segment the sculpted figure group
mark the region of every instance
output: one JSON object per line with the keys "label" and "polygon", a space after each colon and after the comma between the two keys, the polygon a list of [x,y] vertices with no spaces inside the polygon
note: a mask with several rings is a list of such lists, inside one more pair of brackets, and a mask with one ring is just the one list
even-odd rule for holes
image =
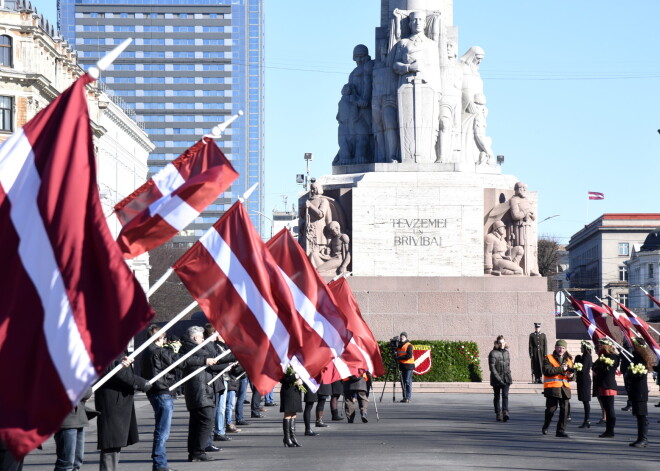
{"label": "sculpted figure group", "polygon": [[480,47],[471,47],[457,63],[455,28],[444,25],[441,13],[436,11],[403,10],[395,9],[392,15],[387,39],[377,40],[376,60],[371,60],[367,46],[360,44],[354,48],[353,56],[356,66],[342,90],[337,112],[339,150],[332,165],[403,162],[420,163],[446,163],[461,164],[461,170],[475,169],[479,166],[495,166],[491,140],[486,134],[486,103],[479,66],[485,55]]}

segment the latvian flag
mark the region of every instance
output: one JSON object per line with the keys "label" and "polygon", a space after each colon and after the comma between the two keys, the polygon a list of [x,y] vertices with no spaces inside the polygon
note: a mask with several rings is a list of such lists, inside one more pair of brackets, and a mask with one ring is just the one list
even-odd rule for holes
{"label": "latvian flag", "polygon": [[16,458],[20,459],[58,430],[65,416],[103,369],[124,350],[130,338],[147,324],[154,315],[141,288],[128,267],[108,228],[98,195],[95,160],[85,86],[94,80],[86,74],[8,139],[0,148],[0,300],[0,369],[11,382],[0,389],[0,438]]}
{"label": "latvian flag", "polygon": [[588,194],[588,199],[591,200],[603,200],[604,198],[604,193],[599,192],[589,191]]}
{"label": "latvian flag", "polygon": [[225,191],[239,175],[212,139],[203,138],[130,195],[115,206],[116,214],[123,226],[117,240],[126,258],[133,258],[158,246],[167,241],[191,223],[202,211]]}

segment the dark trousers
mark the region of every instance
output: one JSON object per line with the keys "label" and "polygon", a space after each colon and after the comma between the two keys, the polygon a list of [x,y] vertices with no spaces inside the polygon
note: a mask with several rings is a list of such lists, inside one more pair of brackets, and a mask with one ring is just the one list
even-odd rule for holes
{"label": "dark trousers", "polygon": [[581,401],[583,402],[584,410],[584,421],[589,421],[590,419],[590,402],[588,401]]}
{"label": "dark trousers", "polygon": [[252,383],[250,383],[251,391],[252,391],[251,406],[251,413],[252,415],[256,415],[260,414],[261,395],[257,390]]}
{"label": "dark trousers", "polygon": [[611,432],[613,433],[616,422],[616,417],[614,404],[615,396],[598,396],[598,399],[602,407],[606,414],[606,432]]}
{"label": "dark trousers", "polygon": [[[509,409],[508,404],[508,399],[509,389],[510,385],[502,385],[500,386],[493,386],[494,396],[493,402],[495,411],[498,415],[502,410],[508,412]],[[500,395],[501,397],[501,407],[500,404]]]}
{"label": "dark trousers", "polygon": [[346,416],[349,421],[353,420],[355,416],[355,401],[357,400],[361,415],[366,415],[368,408],[368,399],[366,391],[352,391],[344,393],[345,399],[345,410]]}
{"label": "dark trousers", "polygon": [[208,439],[212,432],[215,418],[214,407],[209,406],[191,410],[190,413],[188,439],[188,452],[190,456],[197,456],[205,453],[205,448],[207,445]]}
{"label": "dark trousers", "polygon": [[560,409],[559,417],[556,429],[557,433],[563,433],[565,432],[569,409],[569,399],[564,397],[560,398],[554,397],[547,397],[546,402],[545,419],[543,429],[548,428],[558,406]]}

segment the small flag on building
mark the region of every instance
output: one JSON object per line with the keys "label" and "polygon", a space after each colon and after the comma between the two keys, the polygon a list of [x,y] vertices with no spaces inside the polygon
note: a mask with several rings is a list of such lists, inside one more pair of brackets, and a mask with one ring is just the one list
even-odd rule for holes
{"label": "small flag on building", "polygon": [[588,194],[588,199],[591,200],[603,200],[604,198],[604,193],[598,192],[589,191]]}

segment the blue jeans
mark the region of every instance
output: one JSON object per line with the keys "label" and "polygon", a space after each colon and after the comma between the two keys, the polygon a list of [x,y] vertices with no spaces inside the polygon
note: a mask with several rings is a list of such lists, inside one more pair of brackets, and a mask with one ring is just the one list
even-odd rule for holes
{"label": "blue jeans", "polygon": [[174,401],[173,397],[169,394],[159,394],[148,397],[155,414],[155,425],[153,437],[152,456],[153,468],[168,468],[166,450],[166,442],[170,433],[172,417],[173,413]]}
{"label": "blue jeans", "polygon": [[404,399],[412,400],[412,384],[413,370],[411,369],[409,370],[401,370],[401,374],[404,387]]}
{"label": "blue jeans", "polygon": [[225,390],[221,395],[220,393],[216,394],[216,410],[215,419],[214,434],[221,435],[225,435],[225,430],[226,418],[225,418],[227,407],[227,384],[224,380]]}
{"label": "blue jeans", "polygon": [[248,384],[248,380],[245,375],[240,379],[239,388],[236,397],[236,420],[241,422],[244,418],[243,409],[245,399],[247,394]]}
{"label": "blue jeans", "polygon": [[80,428],[66,429],[62,429],[55,433],[54,437],[56,445],[56,456],[55,471],[76,471],[80,469],[83,463],[84,449],[84,428]]}
{"label": "blue jeans", "polygon": [[234,410],[236,403],[236,391],[227,391],[226,404],[225,421],[226,425],[231,424],[234,416]]}
{"label": "blue jeans", "polygon": [[264,395],[265,403],[266,404],[270,404],[274,403],[274,390],[273,388],[265,397]]}

